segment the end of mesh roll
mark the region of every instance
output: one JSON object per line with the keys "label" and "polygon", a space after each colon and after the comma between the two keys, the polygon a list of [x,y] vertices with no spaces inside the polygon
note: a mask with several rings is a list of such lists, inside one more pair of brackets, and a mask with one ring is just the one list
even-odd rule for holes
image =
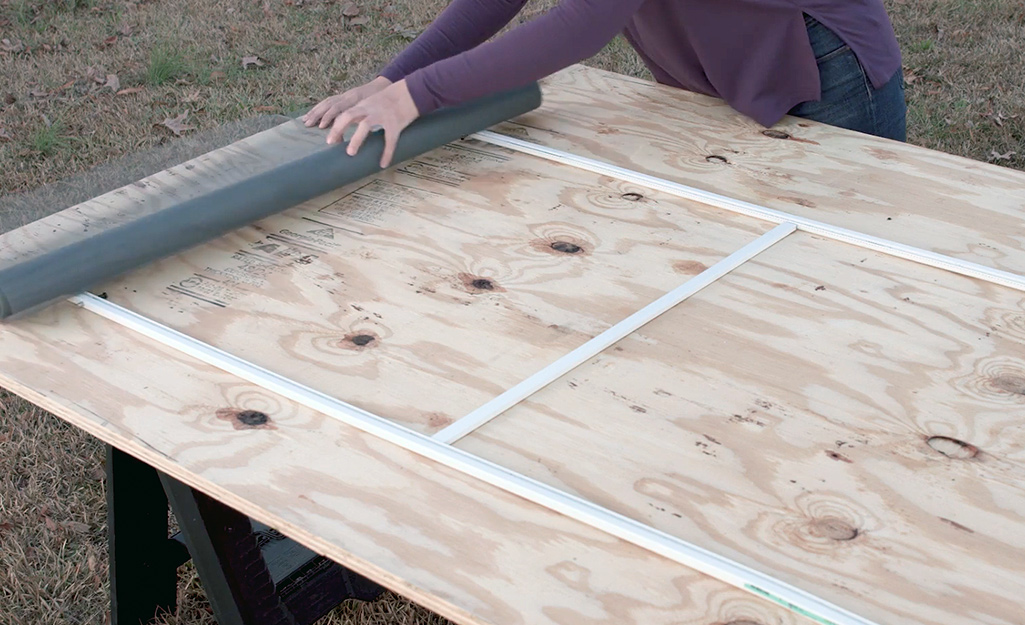
{"label": "end of mesh roll", "polygon": [[7,298],[0,288],[0,321],[4,320],[11,316],[12,312],[9,302]]}

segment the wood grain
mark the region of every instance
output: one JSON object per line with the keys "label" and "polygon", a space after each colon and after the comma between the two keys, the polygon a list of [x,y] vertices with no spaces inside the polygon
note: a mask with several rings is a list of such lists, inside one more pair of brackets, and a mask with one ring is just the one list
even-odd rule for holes
{"label": "wood grain", "polygon": [[1025,266],[1025,173],[791,117],[769,130],[737,114],[720,100],[577,65],[547,79],[543,85],[545,103],[541,108],[499,128],[501,132],[708,191],[1019,274]]}
{"label": "wood grain", "polygon": [[798,232],[459,443],[459,447],[571,492],[783,579],[879,623],[1021,623],[1025,537],[1020,530],[1025,507],[1025,296],[1018,292]]}
{"label": "wood grain", "polygon": [[[139,337],[84,310],[63,303],[30,319],[0,326],[0,383],[74,424],[296,539],[305,545],[460,623],[539,623],[693,624],[747,623],[810,625],[807,621],[758,598],[409,453]],[[263,425],[247,426],[236,417],[240,410],[259,411],[269,417]]]}
{"label": "wood grain", "polygon": [[112,301],[311,387],[429,434],[456,420],[769,230],[772,224],[708,208],[495,147],[455,144],[266,220],[100,288]]}

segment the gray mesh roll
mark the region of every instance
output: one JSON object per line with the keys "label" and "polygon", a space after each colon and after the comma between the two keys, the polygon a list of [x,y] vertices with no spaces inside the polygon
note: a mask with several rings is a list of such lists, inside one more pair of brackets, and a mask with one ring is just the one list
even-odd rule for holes
{"label": "gray mesh roll", "polygon": [[[0,320],[80,292],[154,261],[174,254],[378,172],[384,145],[382,133],[373,133],[355,157],[346,156],[343,144],[319,150],[268,171],[228,185],[74,242],[0,269]],[[512,91],[491,96],[458,106],[439,110],[418,119],[403,131],[392,163],[405,161],[461,138],[535,109],[541,104],[540,88],[536,83]]]}

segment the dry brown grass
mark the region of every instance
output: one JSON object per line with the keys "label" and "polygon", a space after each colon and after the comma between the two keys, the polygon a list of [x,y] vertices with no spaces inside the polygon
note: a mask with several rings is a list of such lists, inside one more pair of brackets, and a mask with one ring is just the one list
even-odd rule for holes
{"label": "dry brown grass", "polygon": [[[445,0],[357,0],[366,24],[354,28],[343,16],[344,0],[0,0],[0,46],[0,187],[4,194],[26,190],[85,171],[116,157],[168,143],[176,148],[187,143],[158,124],[186,112],[194,134],[232,122],[301,109],[326,94],[366,79],[435,15]],[[0,392],[0,625],[103,623],[107,610],[106,551],[101,446],[94,440],[24,401]],[[1020,0],[889,0],[889,4],[906,57],[911,142],[977,159],[1025,169],[1025,4]],[[347,603],[325,620],[332,625],[437,625],[445,621],[399,598],[390,596],[373,604]],[[179,612],[164,619],[165,625],[213,624],[193,569],[182,568]],[[618,40],[590,64],[644,77],[645,70],[623,42]],[[109,73],[117,76],[122,95],[103,85]],[[264,65],[243,68],[242,58],[256,55]],[[544,0],[530,11],[539,11],[555,0]]]}
{"label": "dry brown grass", "polygon": [[909,140],[919,145],[1005,166],[1025,169],[1025,3],[1020,0],[890,0],[889,5],[903,50],[909,109]]}
{"label": "dry brown grass", "polygon": [[26,402],[0,390],[0,578],[0,624],[101,623],[107,608],[103,599],[106,589],[105,504],[101,468],[102,447],[92,438]]}

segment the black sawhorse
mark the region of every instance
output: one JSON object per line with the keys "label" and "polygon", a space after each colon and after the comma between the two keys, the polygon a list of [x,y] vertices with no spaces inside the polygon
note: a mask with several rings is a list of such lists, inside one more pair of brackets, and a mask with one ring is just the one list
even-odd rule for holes
{"label": "black sawhorse", "polygon": [[[160,610],[171,611],[176,605],[177,568],[192,558],[219,625],[309,625],[346,599],[374,600],[385,590],[374,582],[320,556],[267,527],[114,448],[107,445],[107,489],[111,608],[111,625],[136,625],[149,623]],[[169,538],[168,504],[178,520],[180,533]]]}

